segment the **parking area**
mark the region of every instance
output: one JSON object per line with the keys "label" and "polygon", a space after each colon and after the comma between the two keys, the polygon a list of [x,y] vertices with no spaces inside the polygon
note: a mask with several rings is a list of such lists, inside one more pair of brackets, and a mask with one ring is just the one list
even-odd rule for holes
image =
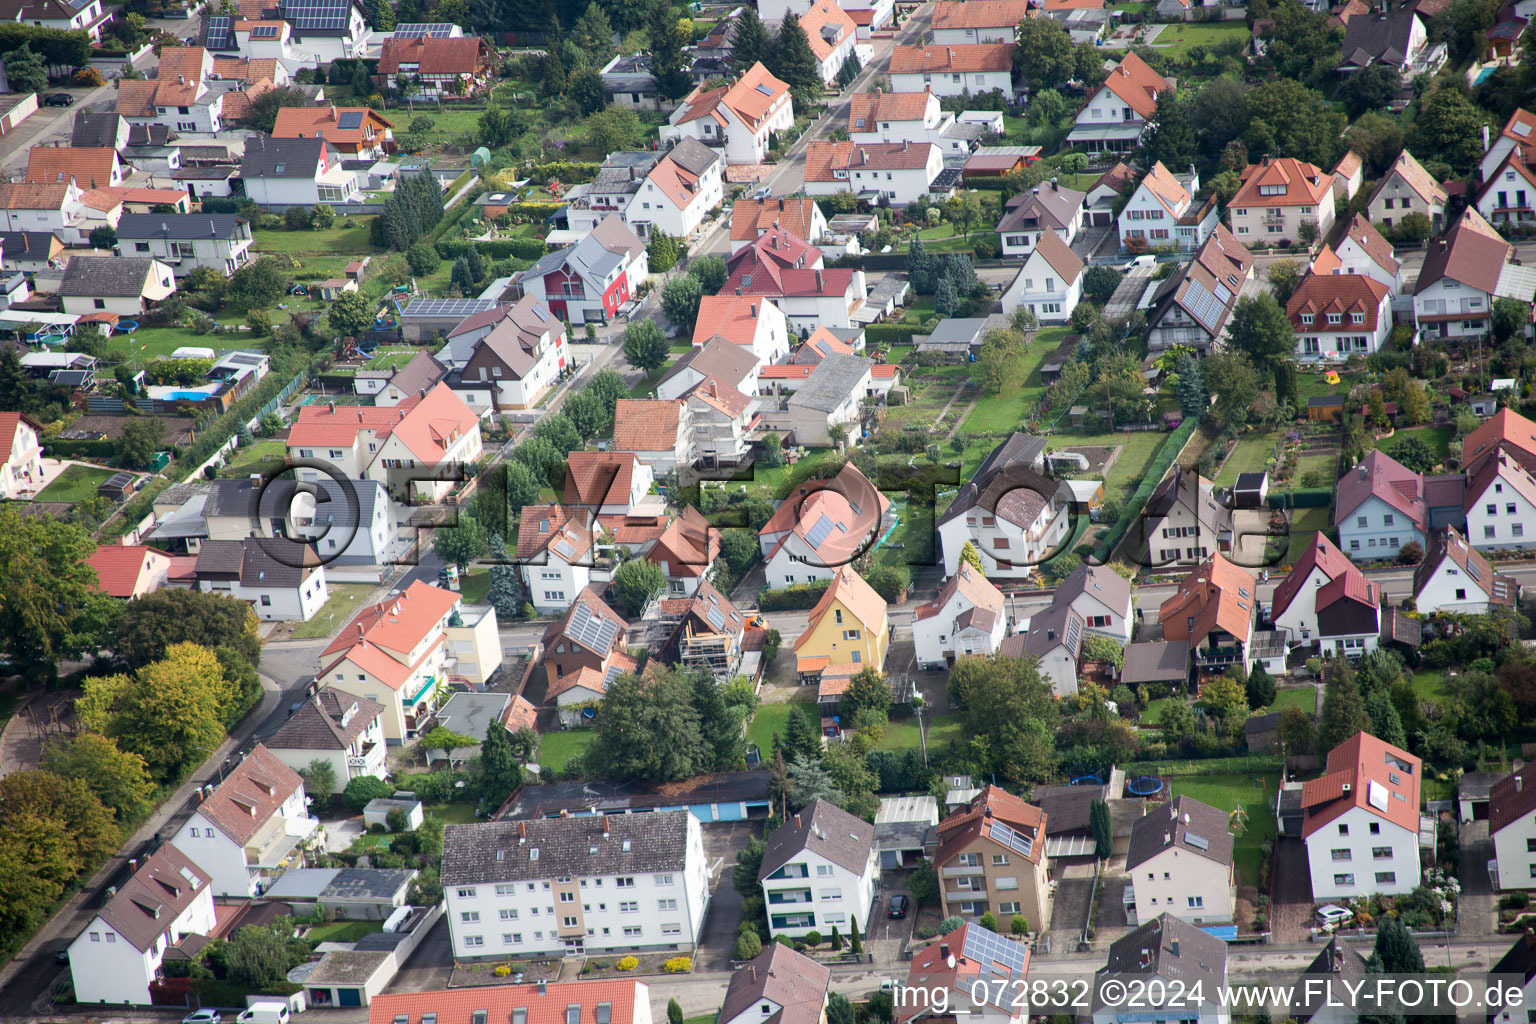
{"label": "parking area", "polygon": [[694,953],[695,969],[701,971],[728,970],[741,919],[742,897],[732,886],[736,852],[744,848],[752,838],[761,836],[763,825],[761,820],[705,824],[701,829],[711,886],[711,902],[699,944]]}
{"label": "parking area", "polygon": [[1310,872],[1305,847],[1298,838],[1279,838],[1276,843],[1273,864],[1273,894],[1270,912],[1270,926],[1274,943],[1306,941],[1309,937],[1311,910],[1313,903],[1310,880]]}

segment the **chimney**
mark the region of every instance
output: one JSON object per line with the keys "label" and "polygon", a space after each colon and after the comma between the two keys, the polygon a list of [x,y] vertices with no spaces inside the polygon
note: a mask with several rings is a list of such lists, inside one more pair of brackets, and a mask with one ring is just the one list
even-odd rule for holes
{"label": "chimney", "polygon": [[823,291],[823,273],[819,268],[816,272],[816,283],[818,292]]}
{"label": "chimney", "polygon": [[1514,777],[1515,781],[1517,794],[1523,792],[1523,776],[1517,773]]}
{"label": "chimney", "polygon": [[797,813],[794,818],[795,826],[796,829],[800,829],[802,827],[801,816]]}
{"label": "chimney", "polygon": [[1052,190],[1056,190],[1059,191],[1059,181],[1057,177],[1053,177],[1050,182]]}
{"label": "chimney", "polygon": [[518,841],[520,846],[526,843],[527,836],[526,827],[526,822],[519,822],[518,827]]}
{"label": "chimney", "polygon": [[757,316],[757,304],[752,302],[749,306],[749,311],[751,316],[755,319]]}
{"label": "chimney", "polygon": [[945,942],[940,944],[940,953],[943,960],[947,961],[950,955],[950,948],[947,942]]}
{"label": "chimney", "polygon": [[1146,948],[1143,948],[1139,951],[1140,955],[1140,965],[1142,968],[1146,968],[1150,966],[1151,960],[1150,950]]}
{"label": "chimney", "polygon": [[602,817],[602,833],[605,839],[610,836],[610,825],[609,816],[605,814]]}
{"label": "chimney", "polygon": [[1482,128],[1482,140],[1483,148],[1486,153],[1490,147],[1490,137],[1489,126],[1485,123]]}
{"label": "chimney", "polygon": [[547,980],[541,978],[538,982],[538,994],[542,996],[547,994]]}
{"label": "chimney", "polygon": [[328,409],[329,413],[334,415],[336,412],[336,406],[334,402],[328,402]]}

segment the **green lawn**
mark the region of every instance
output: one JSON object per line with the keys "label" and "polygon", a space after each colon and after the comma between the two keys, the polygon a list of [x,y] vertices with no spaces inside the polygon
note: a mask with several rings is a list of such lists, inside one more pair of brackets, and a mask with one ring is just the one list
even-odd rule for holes
{"label": "green lawn", "polygon": [[489,569],[461,574],[460,583],[462,601],[466,604],[483,604],[488,594],[490,584]]}
{"label": "green lawn", "polygon": [[71,464],[36,496],[36,501],[57,502],[79,502],[96,496],[98,486],[113,475],[115,471],[79,464]]}
{"label": "green lawn", "polygon": [[1321,486],[1332,486],[1336,478],[1337,460],[1334,456],[1320,455],[1300,458],[1294,477],[1297,486],[1306,486],[1305,481],[1311,473],[1317,473],[1328,482]]}
{"label": "green lawn", "polygon": [[468,803],[427,804],[423,809],[424,815],[436,818],[446,824],[463,824],[472,823],[477,820],[475,814],[475,805]]}
{"label": "green lawn", "polygon": [[1248,815],[1246,831],[1236,839],[1234,857],[1241,884],[1257,886],[1261,843],[1274,838],[1276,831],[1273,803],[1279,780],[1278,773],[1269,772],[1257,775],[1237,774],[1184,777],[1169,780],[1172,790],[1170,796],[1186,795],[1228,813],[1241,804]]}
{"label": "green lawn", "polygon": [[1437,702],[1444,700],[1448,694],[1447,682],[1444,672],[1440,670],[1426,668],[1415,671],[1411,676],[1412,687],[1415,693],[1423,700]]}
{"label": "green lawn", "polygon": [[1121,450],[1105,477],[1105,499],[1124,503],[1135,490],[1160,447],[1167,439],[1167,435],[1159,431],[1089,435],[1061,434],[1052,436],[1048,445],[1050,451],[1091,446],[1121,446]]}
{"label": "green lawn", "polygon": [[545,733],[540,736],[538,763],[541,769],[558,772],[564,769],[567,764],[584,756],[586,749],[596,737],[596,732],[589,728],[579,728]]}
{"label": "green lawn", "polygon": [[817,474],[817,470],[827,463],[841,463],[844,457],[831,448],[810,451],[793,466],[783,466],[771,468],[757,467],[750,471],[750,479],[738,481],[723,482],[717,485],[732,491],[745,487],[748,494],[773,499],[782,499],[787,497],[799,483]]}
{"label": "green lawn", "polygon": [[355,615],[359,605],[376,587],[364,584],[329,584],[328,589],[328,601],[313,618],[297,626],[292,633],[293,639],[315,639],[327,637],[349,621]]}
{"label": "green lawn", "polygon": [[1005,435],[1024,426],[1046,388],[1040,378],[1039,368],[1056,349],[1068,332],[1068,328],[1047,328],[1039,331],[1032,337],[1025,353],[1025,379],[1022,387],[1015,391],[980,399],[963,424],[961,429],[966,432],[987,432]]}
{"label": "green lawn", "polygon": [[1213,482],[1219,486],[1235,486],[1239,474],[1266,471],[1268,460],[1274,456],[1274,437],[1267,435],[1259,437],[1242,439],[1224,464]]}
{"label": "green lawn", "polygon": [[[158,357],[168,357],[176,350],[183,347],[211,348],[215,351],[226,348],[265,348],[269,341],[268,337],[256,337],[246,333],[238,333],[234,336],[226,335],[199,334],[189,328],[171,327],[167,328],[141,328],[130,334],[116,332],[105,343],[108,350],[124,353],[135,368],[143,368],[144,364]],[[276,311],[272,311],[276,322]]]}
{"label": "green lawn", "polygon": [[1309,714],[1315,715],[1317,711],[1317,693],[1315,688],[1311,686],[1281,689],[1277,691],[1276,698],[1266,711],[1277,712],[1293,706],[1301,708]]}
{"label": "green lawn", "polygon": [[1425,427],[1401,430],[1397,431],[1393,437],[1385,442],[1381,447],[1386,454],[1391,455],[1396,446],[1409,438],[1416,438],[1427,445],[1438,461],[1443,461],[1450,453],[1450,445],[1455,429],[1449,426],[1441,427]]}
{"label": "green lawn", "polygon": [[356,942],[366,935],[375,932],[382,931],[384,922],[380,920],[358,920],[354,921],[338,921],[317,925],[310,929],[306,936],[307,941],[317,945],[322,942]]}
{"label": "green lawn", "polygon": [[1161,723],[1164,710],[1175,702],[1185,702],[1185,698],[1181,696],[1170,696],[1151,701],[1144,710],[1141,717],[1141,723],[1146,724],[1156,725]]}
{"label": "green lawn", "polygon": [[365,368],[371,370],[388,369],[392,370],[401,368],[417,355],[421,353],[424,349],[413,347],[388,347],[377,350],[375,356],[367,364]]}
{"label": "green lawn", "polygon": [[338,253],[349,254],[349,260],[377,252],[370,242],[371,217],[348,216],[337,218],[332,227],[323,231],[305,230],[298,231],[278,230],[261,230],[254,234],[254,249],[259,253],[284,253],[295,256],[333,256]]}
{"label": "green lawn", "polygon": [[[776,733],[781,739],[786,733],[788,717],[793,704],[788,702],[762,704],[758,707],[746,730],[746,741],[748,745],[756,745],[765,760],[771,755],[773,737]],[[804,708],[814,714],[814,703],[803,703]]]}
{"label": "green lawn", "polygon": [[229,455],[230,460],[218,475],[229,478],[236,478],[267,471],[273,463],[282,463],[286,455],[286,443],[283,439],[270,438],[256,441],[252,444],[236,450]]}
{"label": "green lawn", "polygon": [[1214,23],[1189,23],[1166,25],[1150,46],[1153,50],[1166,51],[1173,57],[1182,57],[1194,46],[1212,46],[1228,40],[1238,40],[1246,42],[1251,35],[1245,22],[1239,20]]}
{"label": "green lawn", "polygon": [[[928,747],[931,752],[942,744],[961,739],[964,733],[964,726],[961,715],[957,713],[926,715],[923,730],[926,734]],[[902,721],[888,723],[878,747],[887,750],[920,749],[920,739],[916,717],[912,717]]]}

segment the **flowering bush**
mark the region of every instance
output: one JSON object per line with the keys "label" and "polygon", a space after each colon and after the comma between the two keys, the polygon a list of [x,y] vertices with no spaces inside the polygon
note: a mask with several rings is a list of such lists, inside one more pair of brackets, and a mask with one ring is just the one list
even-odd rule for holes
{"label": "flowering bush", "polygon": [[504,964],[496,967],[493,972],[494,976],[498,978],[508,977],[511,973],[511,966]]}
{"label": "flowering bush", "polygon": [[665,961],[663,968],[665,972],[669,974],[686,973],[691,971],[691,958],[686,956],[678,956]]}
{"label": "flowering bush", "polygon": [[617,970],[625,972],[634,971],[638,966],[638,959],[633,956],[626,956],[619,960],[616,965]]}

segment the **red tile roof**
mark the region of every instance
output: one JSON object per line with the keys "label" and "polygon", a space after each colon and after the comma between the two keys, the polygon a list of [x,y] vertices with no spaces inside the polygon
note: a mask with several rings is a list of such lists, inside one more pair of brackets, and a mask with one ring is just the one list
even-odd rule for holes
{"label": "red tile roof", "polygon": [[1013,28],[1032,15],[1033,0],[939,0],[934,7],[931,24],[932,31],[962,29],[991,28]]}
{"label": "red tile roof", "polygon": [[767,299],[723,293],[716,295],[702,297],[697,314],[692,342],[696,346],[701,346],[714,336],[718,335],[737,345],[752,347],[759,323],[766,315]]}
{"label": "red tile roof", "polygon": [[1474,208],[1468,208],[1450,231],[1429,241],[1415,291],[1421,292],[1446,277],[1491,295],[1495,292],[1503,266],[1510,260],[1514,250]]}
{"label": "red tile roof", "polygon": [[738,199],[733,204],[731,216],[731,240],[736,241],[752,241],[776,223],[797,237],[804,239],[811,237],[813,219],[816,212],[813,198]]}
{"label": "red tile roof", "polygon": [[826,61],[840,45],[853,38],[857,27],[854,21],[838,5],[827,0],[815,0],[798,19],[800,26],[806,35],[812,51],[818,61]]}
{"label": "red tile roof", "polygon": [[[381,115],[367,107],[339,107],[328,105],[309,107],[286,107],[279,109],[271,138],[311,138],[322,137],[332,143],[361,144],[370,141],[370,137],[382,137],[384,131],[395,126]],[[361,114],[356,128],[341,129],[339,125],[341,114]]]}
{"label": "red tile roof", "polygon": [[24,413],[16,412],[0,412],[0,459],[8,460],[12,452],[16,434],[21,423],[26,422],[34,432],[41,434],[42,427]]}
{"label": "red tile roof", "polygon": [[[1260,207],[1315,206],[1329,198],[1332,190],[1332,175],[1311,164],[1286,157],[1265,159],[1264,163],[1248,166],[1242,174],[1242,186],[1229,204],[1232,208]],[[1282,190],[1278,192],[1264,191],[1277,188]]]}
{"label": "red tile roof", "polygon": [[465,435],[478,430],[479,418],[448,385],[440,382],[424,396],[409,404],[402,403],[394,408],[405,409],[404,415],[391,432],[424,465],[437,466],[445,459],[450,448]]}
{"label": "red tile roof", "polygon": [[851,566],[846,564],[839,567],[826,590],[809,615],[807,627],[795,643],[796,651],[811,638],[820,621],[830,610],[834,602],[841,604],[867,630],[884,632],[889,611],[886,602]]}
{"label": "red tile roof", "polygon": [[[156,567],[169,571],[170,558],[162,552],[144,545],[112,545],[99,545],[87,561],[97,573],[99,587],[112,597],[128,599],[134,597],[140,580],[144,573],[155,571]],[[9,453],[9,447],[1,449]]]}
{"label": "red tile roof", "polygon": [[1463,441],[1462,466],[1469,473],[1475,473],[1494,452],[1500,450],[1508,452],[1529,469],[1536,465],[1536,423],[1511,409],[1502,407],[1491,417],[1470,433]]}
{"label": "red tile roof", "polygon": [[413,396],[395,407],[309,405],[301,408],[297,419],[290,430],[287,447],[312,446],[353,446],[360,431],[373,431],[379,440],[386,438],[401,421],[409,407],[413,406],[420,399]]}
{"label": "red tile roof", "polygon": [[41,184],[68,183],[72,178],[81,189],[113,185],[113,170],[117,163],[116,151],[110,148],[88,148],[35,146],[29,152],[26,181]]}
{"label": "red tile roof", "polygon": [[[926,168],[933,148],[932,143],[857,143],[849,141],[813,141],[808,143],[805,153],[804,180],[826,182],[849,180],[847,172],[855,170],[905,170]],[[835,174],[839,170],[846,172],[840,177]]]}
{"label": "red tile roof", "polygon": [[1356,511],[1367,498],[1374,496],[1407,517],[1418,530],[1425,530],[1427,514],[1420,475],[1408,469],[1380,450],[1373,450],[1355,467],[1347,471],[1339,478],[1336,487],[1335,525],[1341,523]]}
{"label": "red tile roof", "polygon": [[578,1024],[594,1024],[599,1004],[610,1004],[610,1024],[634,1024],[637,1004],[648,998],[642,983],[628,979],[516,985],[501,985],[376,995],[369,1006],[369,1024],[391,1024],[402,1017],[405,1024],[421,1024],[423,1014],[436,1014],[437,1024],[473,1024],[475,1014],[488,1014],[488,1019],[503,1024],[512,1019],[514,1009],[526,1012],[526,1024],[568,1024],[568,1009],[580,1006]]}
{"label": "red tile roof", "polygon": [[394,38],[383,41],[378,68],[379,75],[397,74],[401,64],[417,63],[421,67],[414,73],[426,75],[443,75],[448,74],[473,75],[489,65],[488,47],[478,35],[455,38],[434,37]]}
{"label": "red tile roof", "polygon": [[[906,986],[897,986],[897,1002],[893,1018],[899,1024],[932,1014],[936,1008],[946,1008],[966,1001],[978,1017],[989,1007],[1004,1016],[1013,1015],[1012,997],[1006,994],[1022,985],[1030,965],[1030,952],[1021,938],[990,933],[978,923],[967,923],[913,954]],[[1016,969],[996,961],[985,962],[965,956],[966,940],[975,930],[993,935],[989,943],[1017,944],[1021,965]]]}
{"label": "red tile roof", "polygon": [[1355,568],[1340,549],[1321,532],[1317,532],[1312,542],[1297,561],[1289,574],[1276,586],[1272,603],[1272,615],[1277,618],[1283,614],[1301,591],[1304,584],[1315,568],[1320,570],[1330,582]]}
{"label": "red tile roof", "polygon": [[1397,274],[1401,264],[1395,257],[1393,247],[1370,223],[1362,214],[1356,214],[1347,227],[1345,237],[1356,242],[1372,260],[1390,274]]}
{"label": "red tile roof", "polygon": [[1009,43],[969,44],[943,46],[936,44],[929,46],[896,46],[893,50],[888,70],[890,74],[917,73],[975,73],[1011,70],[1014,45]]}
{"label": "red tile roof", "polygon": [[620,399],[616,404],[613,438],[613,450],[634,452],[671,451],[675,449],[680,429],[682,412],[686,402],[682,400],[646,400]]}
{"label": "red tile roof", "polygon": [[1398,177],[1423,200],[1429,204],[1445,204],[1447,197],[1446,191],[1434,177],[1406,149],[1401,152],[1387,172],[1383,175],[1376,191],[1380,192],[1391,178]]}
{"label": "red tile roof", "polygon": [[1107,89],[1133,109],[1144,120],[1154,115],[1158,95],[1172,87],[1168,80],[1156,72],[1133,52],[1127,54],[1116,67],[1110,71],[1101,88]]}
{"label": "red tile roof", "polygon": [[639,459],[631,452],[570,452],[567,459],[567,470],[564,487],[564,500],[566,504],[583,504],[597,506],[608,504],[621,504],[628,505],[634,470],[639,466]]}
{"label": "red tile roof", "polygon": [[[887,93],[877,90],[872,93],[856,93],[851,97],[847,132],[875,131],[879,122],[923,121],[934,98],[931,91]],[[969,0],[969,2],[939,3],[939,7],[949,6],[968,8],[983,5],[990,0]]]}
{"label": "red tile roof", "polygon": [[[1386,286],[1373,278],[1362,275],[1312,274],[1306,276],[1288,301],[1285,312],[1296,332],[1376,332],[1384,305],[1390,294]],[[1337,324],[1329,322],[1329,314],[1336,314],[1341,318]],[[1354,323],[1356,313],[1364,318],[1361,323]],[[1384,313],[1389,320],[1391,315],[1389,306]],[[1304,322],[1303,317],[1311,317],[1310,322]]]}
{"label": "red tile roof", "polygon": [[331,666],[344,658],[356,663],[388,685],[397,688],[404,683],[416,663],[409,661],[410,654],[425,639],[431,636],[459,603],[458,595],[416,580],[399,595],[361,610],[322,652],[321,663],[327,666],[320,674],[322,679],[330,674]]}
{"label": "red tile roof", "polygon": [[243,846],[281,807],[304,783],[298,773],[271,753],[265,746],[258,744],[240,762],[206,800],[195,809],[235,843]]}
{"label": "red tile roof", "polygon": [[1536,810],[1536,761],[1529,761],[1519,770],[1501,779],[1492,786],[1490,793],[1488,817],[1488,833],[1493,836],[1509,825],[1523,819]]}
{"label": "red tile roof", "polygon": [[1349,810],[1357,807],[1393,823],[1416,835],[1419,827],[1421,761],[1413,755],[1361,731],[1329,752],[1323,777],[1304,783],[1302,793],[1304,840]]}
{"label": "red tile roof", "polygon": [[524,506],[519,515],[520,524],[516,554],[519,559],[533,559],[554,547],[554,552],[568,565],[582,563],[596,539],[589,525],[590,509],[552,505]]}
{"label": "red tile roof", "polygon": [[[1188,640],[1192,646],[1202,641],[1214,630],[1219,628],[1246,644],[1251,635],[1255,607],[1256,579],[1250,572],[1236,565],[1218,553],[1188,573],[1181,582],[1177,593],[1161,604],[1159,618],[1171,639]],[[1188,627],[1186,619],[1194,618],[1193,628]]]}

